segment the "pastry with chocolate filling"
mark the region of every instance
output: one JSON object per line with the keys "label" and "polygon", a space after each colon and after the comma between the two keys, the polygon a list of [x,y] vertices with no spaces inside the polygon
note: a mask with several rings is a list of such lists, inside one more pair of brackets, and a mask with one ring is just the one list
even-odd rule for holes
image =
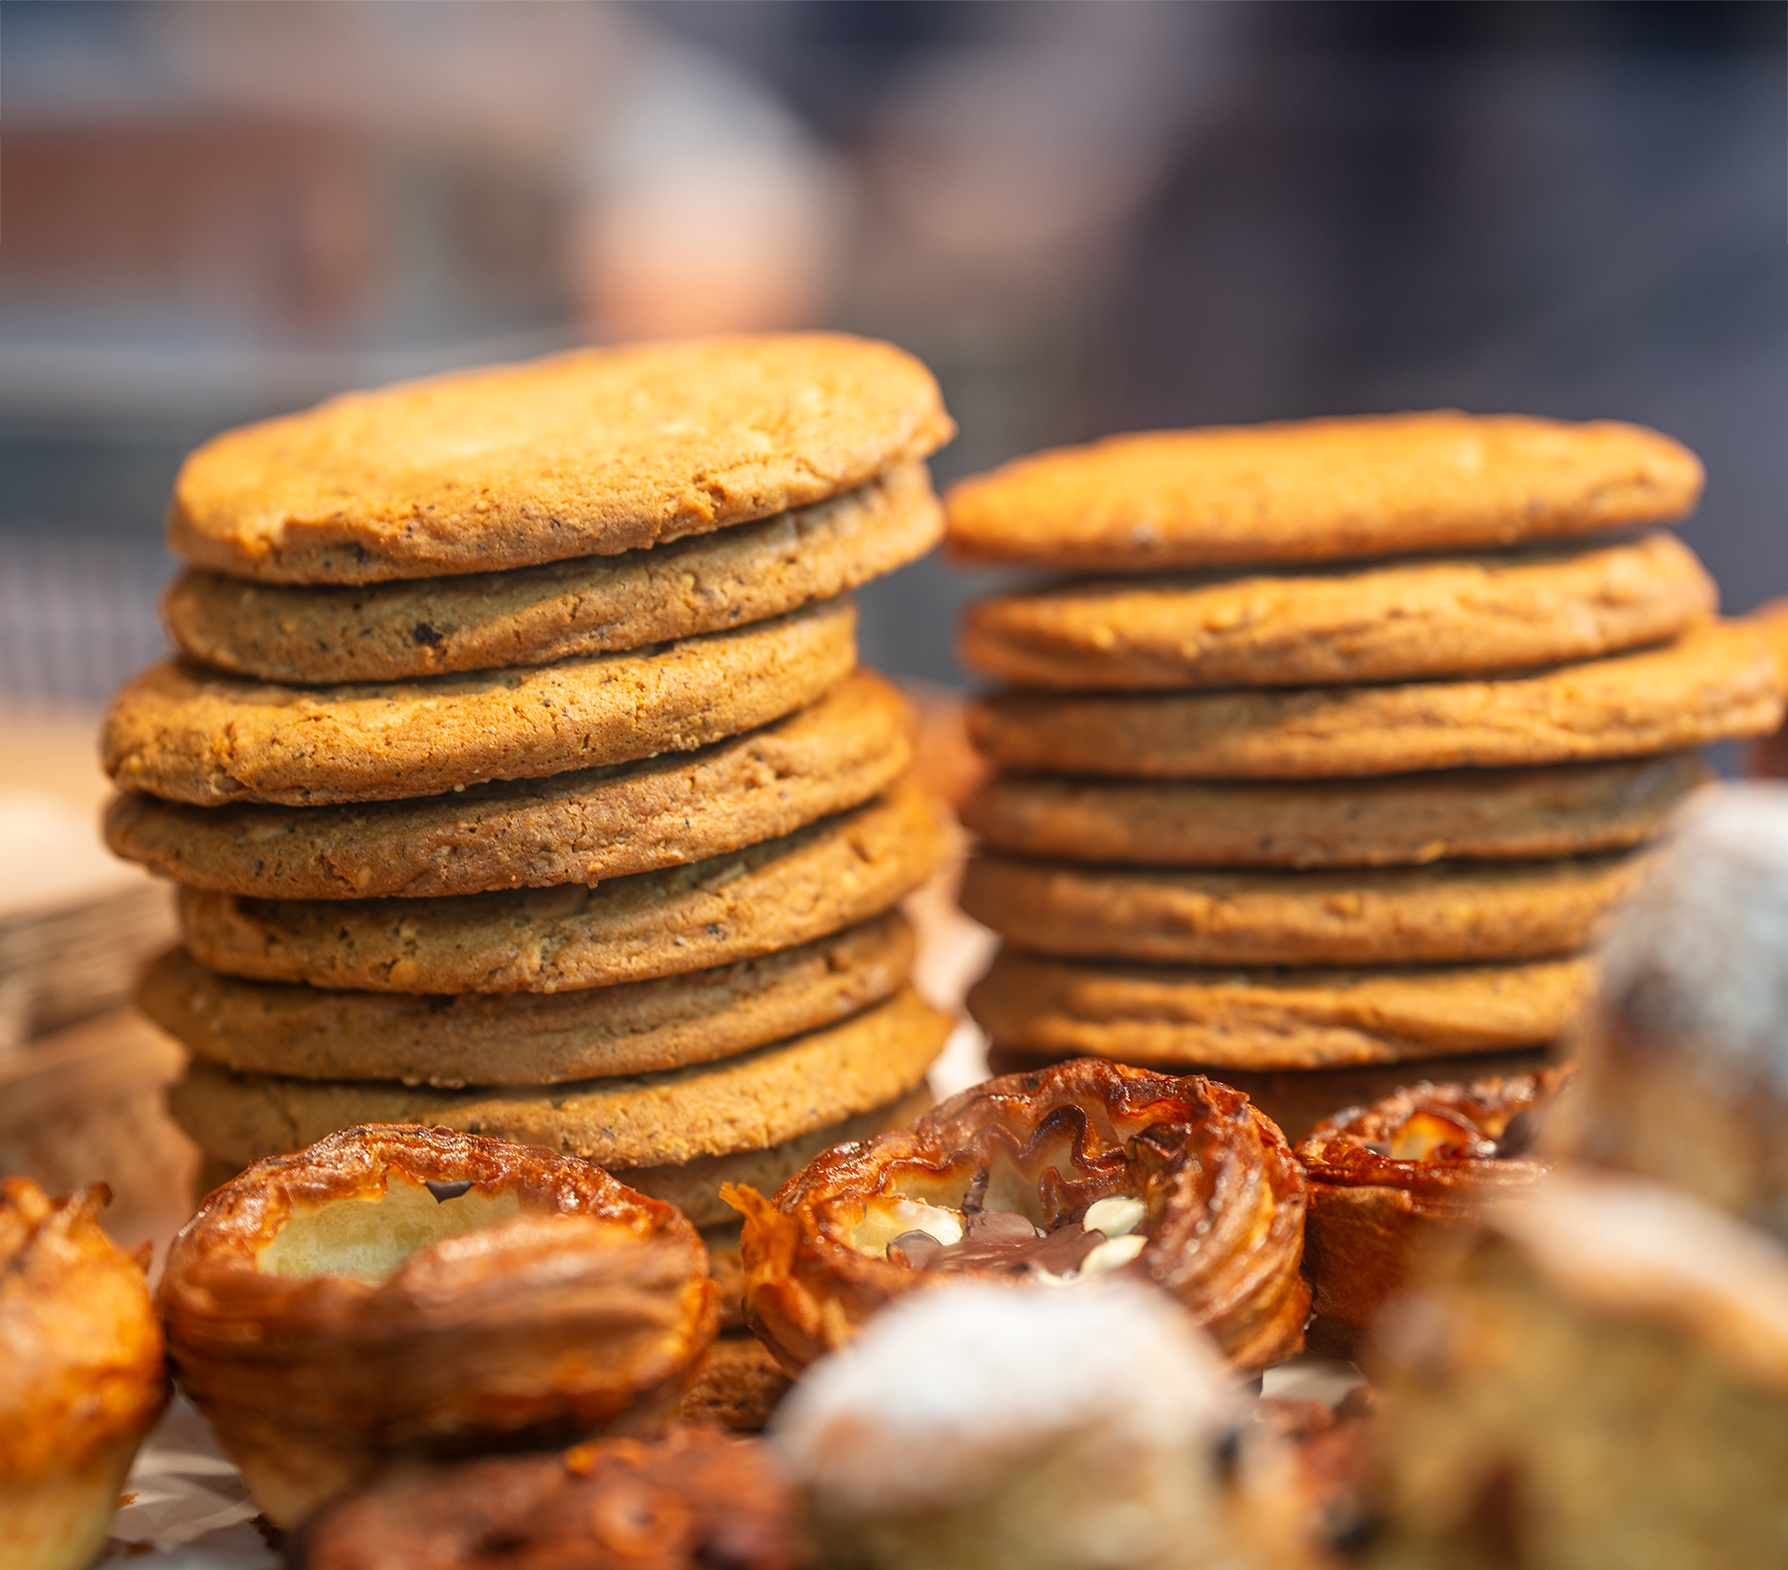
{"label": "pastry with chocolate filling", "polygon": [[312,1518],[293,1545],[293,1562],[302,1570],[651,1570],[794,1570],[811,1562],[799,1529],[792,1490],[770,1453],[761,1444],[732,1441],[710,1430],[684,1428],[652,1441],[622,1438],[593,1441],[558,1455],[486,1458],[450,1465],[408,1464]]}
{"label": "pastry with chocolate filling", "polygon": [[168,1392],[161,1331],[145,1280],[146,1251],[133,1255],[116,1248],[96,1220],[110,1194],[102,1184],[53,1201],[27,1178],[0,1179],[0,1562],[9,1570],[83,1570],[104,1541],[137,1447],[164,1407]]}
{"label": "pastry with chocolate filling", "polygon": [[941,1289],[908,1297],[871,1325],[850,1351],[815,1364],[772,1422],[771,1438],[799,1486],[823,1564],[862,1570],[1304,1570],[1304,1525],[1295,1467],[1268,1426],[1249,1421],[1249,1406],[1211,1342],[1160,1293],[1114,1277],[1075,1291],[1033,1291],[946,1275]]}
{"label": "pastry with chocolate filling", "polygon": [[398,1455],[451,1453],[566,1441],[660,1417],[676,1403],[716,1330],[715,1290],[701,1237],[676,1208],[623,1186],[597,1167],[530,1147],[436,1129],[386,1125],[346,1129],[296,1154],[259,1161],[211,1195],[175,1241],[159,1292],[180,1387],[208,1418],[264,1513],[288,1527]]}
{"label": "pastry with chocolate filling", "polygon": [[1788,1144],[1781,1135],[1788,1109],[1788,786],[1758,782],[1712,788],[1691,803],[1639,892],[1621,911],[1604,945],[1598,1002],[1577,1042],[1581,1075],[1547,1140],[1560,1155],[1639,1174],[1692,1193],[1788,1241]]}
{"label": "pastry with chocolate filling", "polygon": [[1044,1285],[1114,1273],[1154,1282],[1180,1300],[1236,1367],[1254,1371],[1299,1351],[1310,1293],[1300,1274],[1305,1208],[1303,1177],[1280,1131],[1239,1093],[1201,1077],[1174,1078],[1091,1058],[984,1082],[941,1104],[905,1130],[827,1151],[782,1188],[773,1201],[742,1185],[727,1192],[744,1217],[745,1315],[758,1335],[792,1373],[845,1343],[881,1308],[909,1293],[962,1275]]}
{"label": "pastry with chocolate filling", "polygon": [[1788,1257],[1774,1240],[1685,1195],[1620,1175],[1557,1168],[1513,1197],[1494,1202],[1469,1249],[1441,1265],[1382,1327],[1375,1363],[1386,1379],[1376,1536],[1362,1562],[1371,1570],[1505,1570],[1509,1567],[1761,1570],[1782,1565],[1788,1529]]}
{"label": "pastry with chocolate filling", "polygon": [[1327,1119],[1296,1148],[1309,1180],[1304,1269],[1314,1288],[1313,1308],[1335,1349],[1347,1351],[1404,1282],[1419,1251],[1472,1222],[1487,1197],[1530,1184],[1547,1169],[1533,1152],[1541,1124],[1569,1069],[1550,1069],[1531,1074],[1447,1084],[1417,1083],[1366,1107],[1350,1108]]}

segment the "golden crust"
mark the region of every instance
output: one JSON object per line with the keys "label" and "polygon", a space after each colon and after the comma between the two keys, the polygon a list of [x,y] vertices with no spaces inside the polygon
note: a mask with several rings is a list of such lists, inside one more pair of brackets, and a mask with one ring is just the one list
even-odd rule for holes
{"label": "golden crust", "polygon": [[170,1092],[170,1108],[176,1120],[207,1154],[242,1163],[319,1140],[336,1130],[364,1123],[421,1124],[533,1145],[617,1170],[689,1163],[692,1159],[767,1148],[883,1105],[917,1087],[943,1045],[953,1022],[904,988],[892,998],[828,1027],[721,1060],[652,1074],[577,1081],[554,1087],[496,1086],[453,1091],[372,1081],[303,1080],[267,1075],[235,1075],[199,1060]]}
{"label": "golden crust", "polygon": [[335,398],[309,411],[227,431],[196,449],[179,471],[168,516],[169,544],[188,561],[238,576],[290,583],[354,583],[486,571],[630,550],[805,506],[856,487],[891,466],[921,460],[955,434],[933,377],[916,359],[887,344],[835,334],[807,333],[714,339],[573,352],[523,364],[467,371]]}
{"label": "golden crust", "polygon": [[1697,754],[1677,755],[1528,769],[1465,770],[1379,779],[1297,782],[1118,781],[996,774],[980,784],[959,809],[963,825],[991,847],[1018,854],[1075,861],[1169,866],[1301,868],[1418,865],[1444,859],[1524,860],[1628,849],[1661,833],[1671,812],[1714,773]]}
{"label": "golden crust", "polygon": [[968,561],[1033,563],[1090,571],[1140,571],[1172,566],[1316,560],[1503,545],[1681,518],[1693,508],[1702,489],[1703,466],[1684,446],[1654,431],[1609,420],[1576,424],[1518,416],[1475,416],[1447,410],[1126,435],[1025,457],[954,486],[946,496],[951,554]]}
{"label": "golden crust", "polygon": [[305,806],[425,797],[495,779],[533,778],[691,749],[755,728],[815,701],[855,666],[855,606],[846,598],[812,606],[768,622],[653,648],[496,672],[423,678],[409,683],[304,688],[270,685],[169,661],[142,674],[113,699],[101,737],[103,765],[118,787],[203,806],[249,801]]}
{"label": "golden crust", "polygon": [[[145,1257],[125,1254],[105,1235],[96,1218],[110,1196],[103,1184],[85,1188],[66,1198],[51,1200],[28,1178],[0,1178],[0,1479],[29,1488],[49,1488],[97,1469],[107,1472],[127,1467],[140,1439],[156,1421],[168,1397],[162,1336],[145,1280]],[[115,1493],[104,1505],[89,1553],[96,1547],[116,1505]],[[14,1525],[8,1528],[8,1548],[17,1548]]]}
{"label": "golden crust", "polygon": [[922,556],[942,535],[942,513],[923,464],[898,467],[847,494],[772,518],[617,557],[589,557],[532,568],[357,587],[265,584],[191,568],[163,594],[163,615],[179,649],[211,667],[267,680],[302,684],[398,680],[435,674],[537,664],[693,636],[762,620],[854,588]]}
{"label": "golden crust", "polygon": [[196,1056],[233,1070],[319,1079],[362,1078],[453,1088],[485,1083],[548,1084],[613,1075],[647,1073],[718,1059],[839,1020],[892,994],[911,973],[913,930],[898,913],[893,912],[808,944],[685,975],[559,993],[465,994],[372,993],[243,980],[212,971],[178,948],[161,957],[144,976],[137,1005]]}
{"label": "golden crust", "polygon": [[[1335,1067],[1256,1070],[1215,1065],[1173,1065],[1176,1073],[1202,1072],[1243,1094],[1294,1142],[1307,1136],[1325,1119],[1346,1108],[1366,1104],[1422,1081],[1446,1081],[1466,1075],[1486,1077],[1536,1073],[1549,1065],[1547,1048],[1522,1048],[1509,1051]],[[989,1046],[989,1067],[994,1074],[1028,1072],[1073,1054],[1015,1050],[996,1041]]]}
{"label": "golden crust", "polygon": [[824,816],[855,807],[891,784],[912,760],[913,713],[896,688],[870,672],[856,670],[814,703],[757,730],[690,752],[673,752],[630,764],[558,774],[542,780],[496,782],[422,800],[285,808],[249,802],[203,808],[131,792],[114,798],[104,820],[112,850],[192,887],[262,898],[434,897],[517,887],[589,883],[701,859],[789,833]]}
{"label": "golden crust", "polygon": [[1568,954],[1586,947],[1610,909],[1636,885],[1646,862],[1638,855],[1527,862],[1439,863],[1424,867],[1280,872],[1120,869],[1036,862],[983,853],[968,863],[960,897],[963,910],[1021,948],[1064,957],[1105,958],[1192,965],[1337,966],[1520,960]]}
{"label": "golden crust", "polygon": [[1718,590],[1692,552],[1667,533],[1567,552],[1555,548],[1502,555],[1401,562],[1349,571],[1217,579],[1094,580],[987,599],[968,608],[961,632],[964,663],[1022,686],[1092,690],[1325,685],[1494,674],[1593,658],[1672,638],[1717,610]]}
{"label": "golden crust", "polygon": [[[181,1388],[206,1415],[268,1516],[286,1527],[369,1475],[388,1455],[562,1440],[666,1409],[678,1398],[716,1329],[715,1293],[699,1234],[673,1207],[636,1193],[589,1164],[441,1128],[373,1127],[346,1129],[303,1151],[258,1162],[210,1196],[173,1245],[159,1291]],[[264,1262],[295,1222],[429,1183],[465,1185],[480,1197],[509,1201],[512,1217],[426,1243],[382,1280],[324,1270],[280,1275]]]}
{"label": "golden crust", "polygon": [[198,959],[226,973],[257,979],[376,991],[435,993],[575,990],[686,973],[809,942],[881,914],[925,879],[941,851],[938,813],[930,798],[910,783],[899,783],[881,798],[792,834],[707,860],[603,883],[413,900],[263,901],[182,888],[178,909],[187,946]]}
{"label": "golden crust", "polygon": [[1531,1184],[1547,1167],[1525,1152],[1504,1157],[1403,1160],[1372,1147],[1385,1145],[1414,1113],[1432,1111],[1462,1117],[1495,1141],[1517,1115],[1543,1113],[1571,1070],[1562,1067],[1528,1075],[1406,1087],[1367,1107],[1352,1107],[1332,1115],[1298,1144],[1296,1152],[1310,1183],[1303,1267],[1313,1286],[1314,1313],[1336,1324],[1363,1331],[1375,1321],[1387,1300],[1410,1279],[1412,1265],[1421,1254],[1472,1225],[1489,1199]]}
{"label": "golden crust", "polygon": [[660,1439],[601,1439],[556,1455],[486,1457],[450,1466],[404,1466],[308,1522],[297,1547],[297,1560],[310,1570],[377,1570],[398,1565],[459,1570],[512,1570],[516,1564],[598,1570],[799,1570],[811,1562],[803,1538],[797,1501],[770,1448],[707,1429],[674,1427]]}
{"label": "golden crust", "polygon": [[754,1330],[791,1373],[849,1341],[874,1312],[929,1281],[923,1273],[861,1251],[851,1239],[871,1197],[898,1194],[956,1207],[984,1168],[988,1207],[1021,1211],[1049,1230],[1080,1218],[1094,1201],[1123,1193],[1146,1201],[1146,1246],[1123,1270],[1154,1281],[1181,1300],[1237,1367],[1257,1369],[1299,1351],[1309,1292],[1298,1272],[1304,1221],[1303,1178],[1279,1130],[1230,1088],[1199,1078],[1175,1079],[1087,1059],[990,1081],[946,1101],[902,1132],[831,1150],[767,1200],[753,1189],[734,1187],[727,1195],[745,1217],[746,1315]]}
{"label": "golden crust", "polygon": [[1594,994],[1591,962],[1581,957],[1502,966],[1234,971],[1161,966],[1132,966],[1056,960],[1002,946],[988,971],[970,990],[967,1008],[994,1043],[1033,1057],[1098,1056],[1164,1071],[1307,1070],[1473,1054],[1560,1041],[1575,1027]]}
{"label": "golden crust", "polygon": [[1071,695],[1013,692],[972,704],[966,714],[972,742],[992,762],[1007,769],[1150,778],[1318,779],[1469,767],[1523,766],[1639,756],[1769,733],[1782,721],[1784,672],[1763,636],[1740,622],[1700,627],[1668,646],[1502,680],[1161,695]]}

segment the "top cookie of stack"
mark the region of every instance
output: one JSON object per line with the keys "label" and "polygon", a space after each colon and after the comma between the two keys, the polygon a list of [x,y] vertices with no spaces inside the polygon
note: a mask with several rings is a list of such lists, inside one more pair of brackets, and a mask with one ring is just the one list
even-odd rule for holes
{"label": "top cookie of stack", "polygon": [[1770,730],[1782,710],[1781,675],[1753,630],[1715,620],[1716,590],[1690,551],[1656,526],[1688,514],[1703,483],[1699,461],[1670,438],[1633,426],[1437,412],[1127,436],[1019,460],[952,490],[949,547],[960,559],[1097,573],[984,600],[967,612],[961,647],[968,663],[1013,685],[970,709],[970,738],[999,770],[964,807],[984,847],[965,879],[964,907],[1008,940],[970,1002],[1004,1060],[1094,1052],[1148,1065],[1194,1065],[1253,1090],[1294,1124],[1428,1071],[1419,1060],[1529,1049],[1557,1039],[1588,984],[1581,952],[1671,807],[1705,775],[1693,747]]}
{"label": "top cookie of stack", "polygon": [[429,1122],[529,1140],[647,1174],[643,1186],[712,1211],[719,1180],[801,1161],[838,1128],[874,1125],[913,1096],[945,1028],[905,987],[912,940],[891,906],[927,873],[936,849],[930,803],[901,777],[911,757],[910,718],[898,693],[856,664],[851,588],[924,554],[943,529],[923,460],[954,432],[929,371],[892,345],[812,333],[589,351],[359,393],[217,437],[189,457],[175,485],[168,537],[191,565],[166,594],[165,617],[184,658],[147,671],[114,700],[103,738],[105,764],[120,789],[106,820],[113,849],[179,880],[185,946],[151,973],[143,1003],[196,1054],[174,1109],[213,1161],[233,1167],[361,1121]]}

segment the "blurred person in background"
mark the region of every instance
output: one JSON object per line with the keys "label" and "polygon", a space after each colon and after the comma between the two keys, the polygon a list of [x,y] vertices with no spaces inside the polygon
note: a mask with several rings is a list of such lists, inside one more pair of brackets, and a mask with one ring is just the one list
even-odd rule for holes
{"label": "blurred person in background", "polygon": [[[58,5],[11,0],[0,6],[7,127],[0,227],[0,670],[9,692],[93,699],[154,654],[159,512],[180,451],[213,429],[355,385],[573,343],[735,329],[832,325],[896,338],[936,366],[964,433],[936,466],[944,480],[1027,450],[1125,428],[1449,404],[1657,423],[1705,454],[1712,479],[1694,537],[1736,610],[1788,589],[1788,556],[1773,543],[1785,485],[1777,452],[1788,403],[1788,222],[1783,215],[1784,8],[1747,4],[1030,3],[701,1],[672,5],[383,0]],[[865,593],[865,656],[895,671],[952,682],[955,605],[979,586],[928,561]]]}

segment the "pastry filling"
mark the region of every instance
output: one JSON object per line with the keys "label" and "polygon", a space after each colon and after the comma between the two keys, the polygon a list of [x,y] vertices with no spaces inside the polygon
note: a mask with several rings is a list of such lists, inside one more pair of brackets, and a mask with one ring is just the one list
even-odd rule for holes
{"label": "pastry filling", "polygon": [[417,1182],[396,1169],[388,1169],[386,1191],[310,1205],[295,1205],[275,1236],[258,1250],[257,1262],[260,1273],[295,1278],[346,1276],[376,1282],[387,1280],[416,1252],[441,1240],[508,1221],[520,1213],[520,1197],[514,1187],[486,1190],[467,1182]]}
{"label": "pastry filling", "polygon": [[1143,1201],[1118,1194],[1089,1205],[1082,1220],[1046,1231],[1021,1211],[986,1205],[987,1171],[981,1170],[958,1209],[898,1194],[880,1195],[867,1202],[863,1221],[855,1228],[852,1241],[860,1251],[917,1270],[1006,1274],[1048,1280],[1091,1277],[1112,1271],[1138,1257],[1147,1242],[1135,1229],[1146,1215]]}
{"label": "pastry filling", "polygon": [[1417,1109],[1383,1141],[1367,1141],[1367,1147],[1394,1160],[1418,1162],[1500,1159],[1523,1156],[1531,1150],[1539,1130],[1540,1109],[1527,1108],[1511,1115],[1473,1120],[1458,1112]]}

